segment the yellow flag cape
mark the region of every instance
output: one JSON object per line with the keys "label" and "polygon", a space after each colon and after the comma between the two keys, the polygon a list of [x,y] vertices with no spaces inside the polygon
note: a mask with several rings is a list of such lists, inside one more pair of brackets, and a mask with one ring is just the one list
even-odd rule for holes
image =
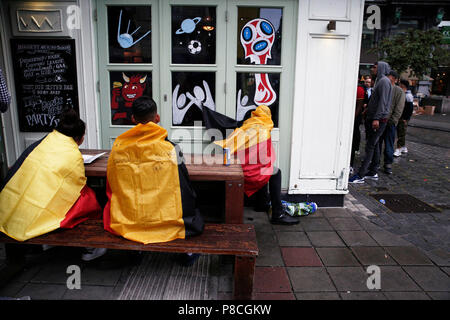
{"label": "yellow flag cape", "polygon": [[60,227],[60,223],[64,220],[65,216],[80,196],[80,192],[86,184],[86,180],[83,159],[77,145],[73,139],[55,130],[43,139],[24,160],[22,164],[7,183],[0,194],[0,231],[19,241],[23,241],[52,231]]}
{"label": "yellow flag cape", "polygon": [[230,148],[231,154],[233,154],[240,150],[248,149],[249,148],[267,140],[271,137],[270,133],[273,128],[273,122],[271,118],[271,113],[270,108],[264,105],[259,105],[256,110],[251,113],[251,117],[244,122],[242,126],[234,130],[232,134],[224,140],[213,142],[223,148]]}
{"label": "yellow flag cape", "polygon": [[176,152],[174,146],[166,139],[168,131],[152,122],[145,124],[139,124],[116,138],[108,161],[107,174],[109,202],[105,208],[104,215],[105,229],[121,235],[125,238],[145,244],[149,243],[170,241],[179,238],[185,238],[185,228],[183,218],[183,212]]}

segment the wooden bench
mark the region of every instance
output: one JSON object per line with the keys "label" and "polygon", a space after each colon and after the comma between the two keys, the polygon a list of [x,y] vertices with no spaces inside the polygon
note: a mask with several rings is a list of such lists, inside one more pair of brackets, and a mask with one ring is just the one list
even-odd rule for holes
{"label": "wooden bench", "polygon": [[[244,191],[244,177],[242,168],[237,159],[233,159],[232,163],[228,166],[223,165],[223,155],[218,155],[184,154],[184,158],[186,162],[186,166],[191,181],[223,181],[225,185],[225,223],[236,224],[243,223]],[[85,173],[87,177],[95,177],[106,178],[107,163],[109,158],[110,150],[81,149],[82,154],[89,154],[93,155],[105,152],[105,154],[90,164],[85,164]]]}
{"label": "wooden bench", "polygon": [[[184,253],[190,252],[194,253],[220,255],[235,255],[234,272],[234,299],[252,299],[253,282],[255,267],[255,262],[258,251],[254,226],[250,224],[206,224],[204,231],[201,235],[185,239],[178,239],[170,242],[149,244],[145,245],[140,243],[128,240],[105,231],[101,220],[88,220],[72,229],[59,229],[52,232],[20,243],[0,232],[0,243],[31,244],[79,247],[93,247],[126,250],[149,251]],[[7,260],[11,265],[17,261],[17,256]],[[6,275],[8,271],[0,271]],[[13,265],[12,268],[19,268]]]}

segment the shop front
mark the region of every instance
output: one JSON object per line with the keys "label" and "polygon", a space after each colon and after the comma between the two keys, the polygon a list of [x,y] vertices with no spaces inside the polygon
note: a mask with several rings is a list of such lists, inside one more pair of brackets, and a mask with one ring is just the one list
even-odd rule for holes
{"label": "shop front", "polygon": [[1,66],[6,76],[13,100],[8,112],[2,115],[7,161],[10,166],[25,148],[54,128],[62,109],[69,106],[77,109],[88,127],[83,148],[109,149],[116,137],[132,126],[130,111],[133,101],[143,95],[151,96],[157,104],[162,126],[168,130],[169,139],[181,145],[185,153],[211,153],[210,140],[202,121],[202,109],[207,108],[241,121],[259,105],[264,104],[271,109],[274,126],[272,140],[277,157],[276,164],[283,172],[283,189],[294,198],[329,197],[323,204],[342,205],[347,185],[364,4],[364,0],[225,0],[100,0],[80,1],[35,2],[1,1]]}

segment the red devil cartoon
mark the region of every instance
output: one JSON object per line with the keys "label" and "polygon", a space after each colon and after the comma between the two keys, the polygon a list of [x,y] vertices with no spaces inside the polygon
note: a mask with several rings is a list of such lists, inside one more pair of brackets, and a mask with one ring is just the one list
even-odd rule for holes
{"label": "red devil cartoon", "polygon": [[116,111],[113,117],[113,120],[124,119],[124,118],[129,119],[131,118],[131,109],[133,101],[138,98],[142,96],[146,88],[147,75],[143,76],[139,74],[129,77],[122,73],[123,78],[125,82],[123,86],[121,82],[114,82],[113,85],[112,94],[111,109]]}

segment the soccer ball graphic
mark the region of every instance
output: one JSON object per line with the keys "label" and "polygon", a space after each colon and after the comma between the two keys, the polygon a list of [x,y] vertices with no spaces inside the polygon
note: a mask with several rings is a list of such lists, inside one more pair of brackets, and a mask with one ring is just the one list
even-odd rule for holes
{"label": "soccer ball graphic", "polygon": [[188,46],[188,49],[189,53],[194,54],[199,54],[201,52],[202,48],[201,49],[201,44],[200,42],[196,40],[191,40]]}

